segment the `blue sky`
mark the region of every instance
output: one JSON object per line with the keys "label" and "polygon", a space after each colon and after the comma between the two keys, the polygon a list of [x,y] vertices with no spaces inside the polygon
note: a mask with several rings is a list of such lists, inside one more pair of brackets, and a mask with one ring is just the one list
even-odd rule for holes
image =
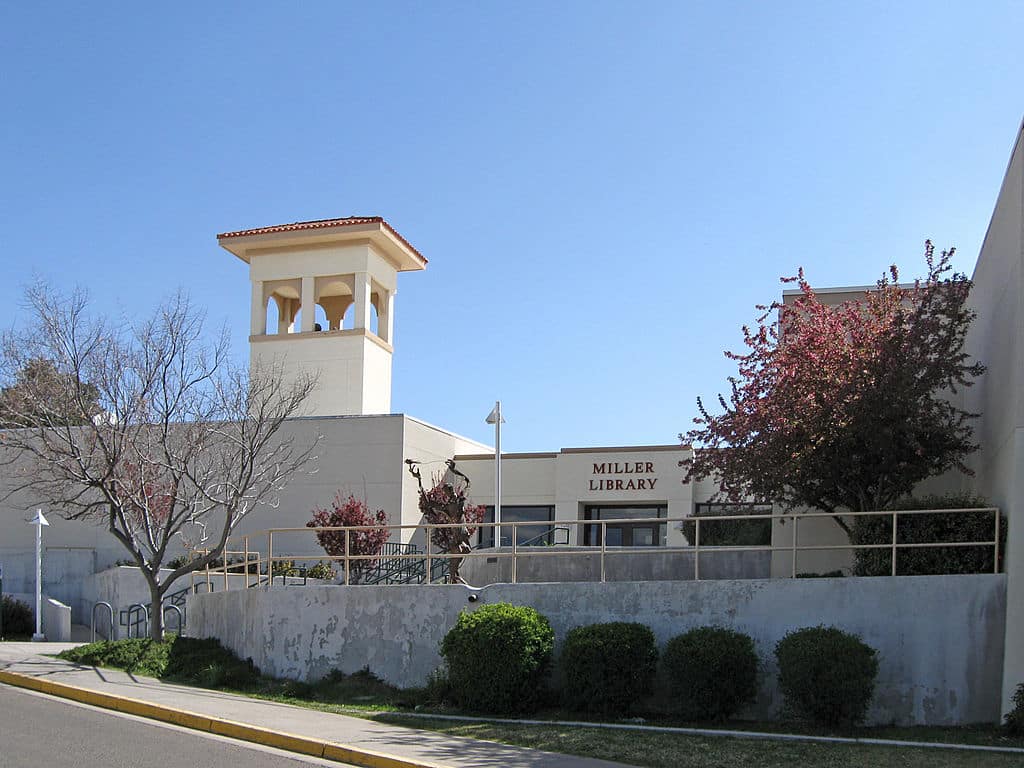
{"label": "blue sky", "polygon": [[1019,3],[839,3],[526,2],[507,3],[173,3],[157,7],[126,3],[4,3],[0,13],[0,253],[0,327],[18,322],[21,287],[37,273],[62,286],[85,285],[101,309],[132,318],[181,285],[207,310],[212,325],[228,322],[239,359],[246,359],[249,290],[245,265],[215,245],[217,232],[332,216],[382,215],[431,261],[427,272],[402,275],[396,307],[393,408],[489,443],[493,433],[483,420],[498,397],[506,414],[503,448],[535,452],[573,446],[672,443],[691,425],[696,397],[722,391],[732,367],[721,352],[740,345],[740,328],[780,292],[779,278],[803,266],[815,286],[871,283],[893,262],[910,278],[921,273],[923,239],[958,248],[957,268],[971,272],[1024,110],[1023,4]]}

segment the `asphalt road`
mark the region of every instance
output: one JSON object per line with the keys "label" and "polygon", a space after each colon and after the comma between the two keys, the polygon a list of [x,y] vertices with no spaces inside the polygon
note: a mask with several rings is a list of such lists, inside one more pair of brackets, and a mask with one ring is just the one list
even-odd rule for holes
{"label": "asphalt road", "polygon": [[340,763],[305,757],[212,735],[99,709],[6,686],[0,684],[0,768],[179,768],[278,768],[307,768],[311,765],[339,767]]}

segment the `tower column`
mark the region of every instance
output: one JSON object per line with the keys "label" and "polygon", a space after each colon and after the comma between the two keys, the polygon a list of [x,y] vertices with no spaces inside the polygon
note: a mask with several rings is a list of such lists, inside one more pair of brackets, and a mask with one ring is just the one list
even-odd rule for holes
{"label": "tower column", "polygon": [[384,342],[392,343],[393,328],[394,298],[396,291],[384,291],[380,303],[380,311],[378,315],[378,335]]}
{"label": "tower column", "polygon": [[290,333],[292,329],[292,320],[294,315],[292,307],[293,299],[281,298],[278,302],[279,311],[278,332],[279,335]]}
{"label": "tower column", "polygon": [[264,294],[263,281],[253,280],[252,283],[251,306],[251,326],[250,331],[251,335],[265,335],[267,331],[266,324],[266,307]]}
{"label": "tower column", "polygon": [[302,277],[301,288],[301,323],[300,332],[313,332],[315,320],[315,277],[311,276]]}
{"label": "tower column", "polygon": [[357,272],[354,276],[355,295],[354,328],[359,329],[370,329],[371,325],[371,276],[366,272]]}

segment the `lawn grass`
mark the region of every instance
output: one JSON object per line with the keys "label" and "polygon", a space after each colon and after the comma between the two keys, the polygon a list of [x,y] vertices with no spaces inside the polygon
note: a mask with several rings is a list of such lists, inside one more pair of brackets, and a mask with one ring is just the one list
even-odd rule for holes
{"label": "lawn grass", "polygon": [[230,691],[269,700],[349,713],[379,712],[404,708],[410,710],[425,702],[425,693],[417,689],[405,690],[389,685],[365,669],[349,675],[335,671],[313,684],[264,676],[249,660],[241,660],[215,640],[170,636],[163,641],[136,638],[87,644],[57,654],[58,658],[85,665],[121,669],[132,673],[199,687]]}
{"label": "lawn grass", "polygon": [[680,734],[541,725],[537,726],[485,723],[466,723],[384,714],[375,720],[454,735],[487,740],[544,750],[605,759],[648,768],[731,768],[748,765],[764,768],[873,768],[880,766],[907,768],[992,768],[1024,765],[1024,755],[919,748],[781,741],[740,738],[692,736]]}
{"label": "lawn grass", "polygon": [[[62,652],[57,657],[82,664],[123,669],[137,674],[335,713],[364,717],[412,727],[548,750],[601,758],[643,766],[732,766],[747,761],[760,766],[948,766],[985,766],[1024,765],[1024,756],[901,747],[773,741],[757,739],[697,736],[667,732],[589,728],[556,724],[532,726],[497,722],[464,722],[408,716],[414,710],[426,713],[461,714],[440,705],[436,693],[428,689],[397,689],[365,670],[348,675],[336,671],[314,684],[265,677],[247,660],[240,660],[216,641],[172,636],[161,642],[144,639],[101,641]],[[644,725],[738,730],[966,744],[1024,748],[1024,739],[995,726],[945,727],[866,727],[834,732],[807,722],[762,722],[694,723],[649,713]],[[601,720],[553,707],[529,718],[541,720]]]}

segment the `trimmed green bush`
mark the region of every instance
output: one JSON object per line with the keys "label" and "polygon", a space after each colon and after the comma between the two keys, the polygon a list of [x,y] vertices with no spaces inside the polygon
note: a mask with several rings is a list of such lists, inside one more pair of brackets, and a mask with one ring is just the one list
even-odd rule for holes
{"label": "trimmed green bush", "polygon": [[758,660],[752,638],[744,633],[719,627],[703,626],[674,637],[668,643],[663,654],[663,664],[668,690],[674,705],[687,720],[722,720],[730,717],[745,705],[753,701],[757,693]]}
{"label": "trimmed green bush", "polygon": [[637,623],[614,622],[577,627],[569,632],[562,647],[560,665],[564,680],[563,693],[566,705],[572,709],[609,714],[628,713],[643,697],[651,692],[658,658],[654,635],[648,626]]}
{"label": "trimmed green bush", "polygon": [[1017,687],[1012,699],[1015,706],[1006,716],[1005,721],[1006,728],[1011,735],[1018,736],[1024,736],[1024,683],[1020,683]]}
{"label": "trimmed green bush", "polygon": [[33,634],[35,630],[33,610],[28,604],[4,594],[2,601],[2,629],[4,637],[12,637],[29,636]]}
{"label": "trimmed green bush", "polygon": [[[919,543],[992,541],[995,531],[995,517],[992,511],[956,514],[944,513],[898,516],[897,543]],[[917,575],[990,573],[994,571],[993,546],[976,547],[946,547],[903,549],[897,551],[897,575]],[[944,496],[927,496],[917,499],[911,498],[898,501],[891,508],[898,510],[933,509],[965,509],[989,507],[987,500],[968,494],[953,494]],[[883,516],[859,516],[854,519],[850,539],[852,544],[892,544],[892,518]],[[890,549],[855,550],[853,572],[857,576],[892,575],[892,553]],[[1005,515],[1000,516],[1000,552],[1005,551],[1007,525]]]}
{"label": "trimmed green bush", "polygon": [[775,653],[779,669],[779,686],[788,705],[819,723],[832,728],[856,724],[864,719],[873,694],[878,670],[877,651],[866,644],[857,636],[832,627],[817,626],[793,631],[784,636],[776,645]]}
{"label": "trimmed green bush", "polygon": [[503,714],[533,711],[542,699],[546,677],[549,671],[554,641],[554,634],[546,617],[532,608],[502,603],[483,606],[472,612],[462,611],[456,624],[446,635],[441,644],[441,655],[445,658],[451,697],[455,704],[470,710]]}

